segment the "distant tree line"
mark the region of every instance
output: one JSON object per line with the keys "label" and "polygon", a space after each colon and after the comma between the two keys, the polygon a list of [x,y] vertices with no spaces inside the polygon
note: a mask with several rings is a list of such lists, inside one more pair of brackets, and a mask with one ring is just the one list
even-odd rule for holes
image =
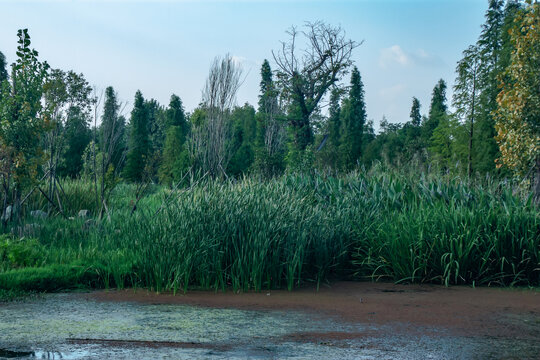
{"label": "distant tree line", "polygon": [[39,191],[49,200],[49,206],[61,212],[61,177],[91,179],[95,185],[97,204],[105,211],[109,193],[118,182],[157,183],[178,186],[191,175],[230,179],[248,174],[270,177],[289,171],[317,169],[345,171],[383,161],[389,166],[462,174],[472,178],[486,174],[519,176],[534,182],[536,194],[540,194],[540,71],[539,6],[536,1],[490,0],[478,41],[466,49],[457,65],[452,103],[455,111],[450,113],[446,82],[442,79],[435,85],[427,114],[422,115],[420,101],[413,97],[409,120],[403,123],[390,122],[383,116],[378,134],[368,116],[361,74],[351,60],[352,51],[361,44],[346,38],[343,29],[320,22],[307,23],[301,32],[293,26],[287,33],[289,37],[273,55],[276,67],[273,71],[268,60],[262,63],[258,108],[248,104],[235,106],[236,93],[243,80],[242,69],[229,55],[215,59],[210,69],[200,106],[186,114],[180,97],[173,94],[168,105],[164,106],[136,91],[131,113],[127,117],[114,89],[108,86],[102,94],[91,88],[82,74],[54,69],[38,59],[38,52],[30,48],[30,37],[27,30],[18,31],[17,57],[9,72],[4,54],[0,53],[0,177],[2,218],[6,219],[6,208],[16,213],[30,192]]}

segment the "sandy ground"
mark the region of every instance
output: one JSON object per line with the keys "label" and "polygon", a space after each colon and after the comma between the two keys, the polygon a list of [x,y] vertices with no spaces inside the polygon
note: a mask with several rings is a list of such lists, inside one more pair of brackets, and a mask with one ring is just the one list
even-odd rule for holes
{"label": "sandy ground", "polygon": [[[339,282],[319,289],[309,288],[298,289],[291,292],[279,290],[246,293],[195,291],[190,291],[186,294],[158,294],[143,290],[116,290],[87,293],[77,295],[90,300],[113,302],[133,302],[149,304],[181,304],[215,308],[229,308],[247,310],[282,310],[287,309],[307,312],[315,317],[332,317],[344,322],[360,323],[378,325],[391,325],[391,331],[411,333],[417,331],[423,334],[430,329],[442,329],[454,336],[476,336],[506,338],[517,338],[527,340],[540,340],[540,291],[524,289],[449,287],[430,285],[398,285],[385,283],[357,282]],[[295,340],[347,339],[369,336],[374,334],[358,333],[330,332],[326,333],[299,333],[288,335]]]}

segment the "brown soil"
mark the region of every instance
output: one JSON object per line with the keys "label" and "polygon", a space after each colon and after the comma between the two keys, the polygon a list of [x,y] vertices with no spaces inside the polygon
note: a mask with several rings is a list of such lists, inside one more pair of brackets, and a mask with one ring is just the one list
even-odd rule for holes
{"label": "brown soil", "polygon": [[[102,291],[79,295],[98,301],[123,301],[156,304],[182,304],[216,308],[232,308],[248,310],[293,310],[309,312],[311,316],[336,317],[341,321],[359,323],[370,325],[390,325],[392,331],[419,331],[424,334],[432,330],[444,329],[453,335],[478,336],[530,339],[540,339],[540,292],[536,290],[506,289],[494,288],[447,287],[431,285],[399,285],[384,283],[339,282],[327,287],[323,287],[318,291],[313,288],[305,288],[288,292],[284,290],[263,291],[259,293],[244,293],[196,291],[190,291],[186,294],[158,294],[144,290],[122,290]],[[300,333],[291,336],[298,336],[297,340],[322,339],[347,339],[374,335],[365,333],[326,333],[322,334]]]}

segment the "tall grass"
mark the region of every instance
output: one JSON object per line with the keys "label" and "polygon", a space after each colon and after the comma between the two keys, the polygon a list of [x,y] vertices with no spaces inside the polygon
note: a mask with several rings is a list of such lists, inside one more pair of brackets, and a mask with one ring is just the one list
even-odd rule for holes
{"label": "tall grass", "polygon": [[[292,288],[307,282],[319,283],[331,279],[383,279],[401,282],[428,282],[445,284],[540,285],[540,214],[531,199],[517,196],[503,183],[492,181],[474,185],[460,179],[418,178],[376,169],[368,173],[357,172],[338,177],[318,175],[290,175],[267,181],[249,178],[234,182],[205,181],[188,188],[173,191],[157,186],[139,203],[135,212],[131,215],[134,186],[124,184],[118,187],[111,200],[109,215],[100,221],[70,220],[51,218],[42,221],[39,233],[39,261],[23,263],[10,261],[7,252],[24,252],[11,243],[0,248],[0,288],[11,288],[22,282],[27,288],[39,283],[39,274],[54,280],[54,269],[69,281],[58,281],[62,287],[85,285],[104,287],[142,286],[159,291],[184,291],[192,287],[210,289],[259,290],[269,288]],[[74,183],[65,187],[66,197],[77,196],[86,185]],[[69,208],[72,214],[92,196],[90,189],[78,206],[74,199]],[[22,272],[33,281],[23,282]]]}

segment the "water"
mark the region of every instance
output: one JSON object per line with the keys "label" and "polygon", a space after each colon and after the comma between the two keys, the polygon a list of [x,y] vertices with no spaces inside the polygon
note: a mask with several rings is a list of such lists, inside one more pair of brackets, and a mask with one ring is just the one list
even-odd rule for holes
{"label": "water", "polygon": [[[444,329],[421,329],[413,335],[400,330],[405,324],[378,326],[357,323],[353,324],[297,311],[261,311],[205,308],[183,305],[154,305],[134,303],[100,302],[68,294],[50,294],[41,298],[18,303],[0,304],[0,358],[38,359],[300,359],[435,359],[536,358],[540,351],[538,342],[452,336]],[[330,332],[336,336],[314,336],[309,333],[325,334]],[[339,336],[344,333],[352,333],[356,336]]]}

